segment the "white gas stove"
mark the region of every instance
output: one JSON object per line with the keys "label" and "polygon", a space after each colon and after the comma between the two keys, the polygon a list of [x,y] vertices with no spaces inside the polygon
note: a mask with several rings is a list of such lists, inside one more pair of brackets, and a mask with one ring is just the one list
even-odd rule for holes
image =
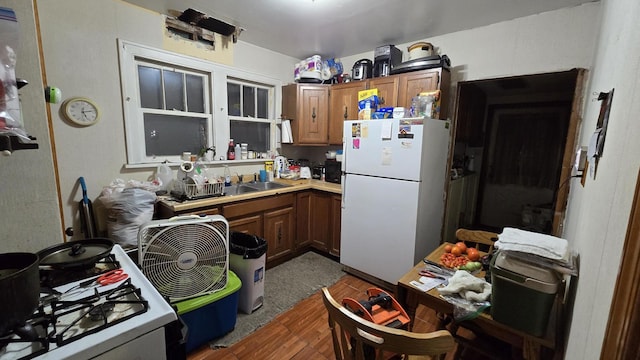
{"label": "white gas stove", "polygon": [[41,301],[41,305],[34,315],[26,332],[35,331],[39,335],[37,339],[21,334],[26,330],[20,330],[4,339],[10,342],[0,350],[0,359],[154,359],[166,359],[165,326],[177,321],[177,314],[145,277],[131,259],[118,244],[111,250],[111,257],[129,277],[114,284],[93,288],[77,290],[71,289],[84,282],[86,278],[57,286],[53,289],[63,295],[49,302]]}

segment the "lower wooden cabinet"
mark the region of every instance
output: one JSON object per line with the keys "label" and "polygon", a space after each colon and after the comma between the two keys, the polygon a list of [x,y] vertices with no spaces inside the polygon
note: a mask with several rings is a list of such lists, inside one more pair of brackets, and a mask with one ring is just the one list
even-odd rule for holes
{"label": "lower wooden cabinet", "polygon": [[295,233],[295,229],[294,208],[292,206],[272,211],[268,211],[264,213],[264,227],[265,231],[264,236],[268,243],[267,260],[272,260],[292,253],[294,249],[293,244]]}
{"label": "lower wooden cabinet", "polygon": [[268,267],[283,262],[296,255],[313,248],[321,252],[335,256],[340,256],[341,204],[341,195],[317,190],[305,190],[294,193],[281,194],[252,200],[241,201],[177,213],[164,206],[155,213],[158,218],[167,218],[178,215],[200,214],[214,215],[219,214],[225,217],[229,223],[230,230],[258,236],[266,240],[268,245],[266,260]]}
{"label": "lower wooden cabinet", "polygon": [[313,191],[311,203],[312,205],[310,215],[312,247],[322,252],[325,252],[336,257],[340,255],[340,237],[341,215],[341,196],[335,194],[317,191]]}
{"label": "lower wooden cabinet", "polygon": [[229,222],[230,230],[243,232],[256,235],[266,239],[268,246],[266,260],[269,262],[283,258],[293,253],[294,249],[293,243],[295,235],[295,194],[291,193],[229,204],[222,207],[222,214]]}

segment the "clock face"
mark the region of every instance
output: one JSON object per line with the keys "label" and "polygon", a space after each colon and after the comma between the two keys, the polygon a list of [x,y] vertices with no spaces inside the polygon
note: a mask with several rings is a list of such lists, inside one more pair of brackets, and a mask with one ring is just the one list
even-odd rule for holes
{"label": "clock face", "polygon": [[86,126],[95,124],[100,119],[100,112],[98,107],[92,100],[85,98],[71,98],[64,104],[64,112],[66,117],[77,125]]}

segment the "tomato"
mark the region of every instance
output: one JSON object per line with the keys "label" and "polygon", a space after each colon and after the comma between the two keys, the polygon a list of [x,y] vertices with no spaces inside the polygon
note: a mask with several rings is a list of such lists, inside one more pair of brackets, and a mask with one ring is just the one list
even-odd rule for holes
{"label": "tomato", "polygon": [[467,251],[467,256],[470,261],[477,261],[480,259],[480,255],[477,249],[473,248],[468,248]]}
{"label": "tomato", "polygon": [[450,253],[452,249],[452,246],[450,245],[445,245],[444,250],[446,253]]}
{"label": "tomato", "polygon": [[461,248],[456,245],[454,246],[453,246],[451,250],[451,254],[456,255],[454,256],[459,256],[463,253]]}
{"label": "tomato", "polygon": [[444,253],[440,258],[441,263],[446,267],[449,268],[457,268],[466,264],[466,263],[470,261],[465,257],[461,256],[457,256],[452,253]]}
{"label": "tomato", "polygon": [[467,249],[467,247],[465,243],[463,242],[457,242],[455,246],[456,246],[461,249],[462,254],[466,253]]}

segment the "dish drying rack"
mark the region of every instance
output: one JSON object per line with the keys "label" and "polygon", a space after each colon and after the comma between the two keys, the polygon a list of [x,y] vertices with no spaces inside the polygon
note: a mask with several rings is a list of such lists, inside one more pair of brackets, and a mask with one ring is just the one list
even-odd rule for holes
{"label": "dish drying rack", "polygon": [[202,184],[198,184],[182,180],[178,180],[175,184],[176,184],[176,190],[183,193],[186,198],[190,200],[209,197],[222,196],[224,188],[224,182],[209,182]]}

